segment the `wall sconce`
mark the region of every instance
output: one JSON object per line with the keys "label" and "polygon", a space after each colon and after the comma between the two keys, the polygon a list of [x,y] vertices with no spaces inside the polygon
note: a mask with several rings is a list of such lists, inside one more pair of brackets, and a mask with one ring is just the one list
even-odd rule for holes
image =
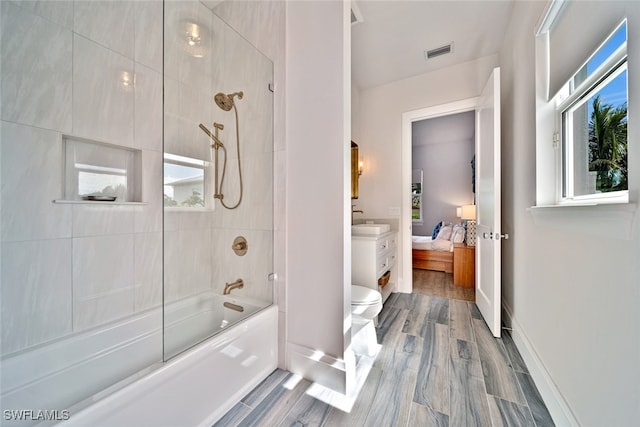
{"label": "wall sconce", "polygon": [[358,175],[361,176],[363,172],[363,161],[361,160],[359,160],[358,165]]}

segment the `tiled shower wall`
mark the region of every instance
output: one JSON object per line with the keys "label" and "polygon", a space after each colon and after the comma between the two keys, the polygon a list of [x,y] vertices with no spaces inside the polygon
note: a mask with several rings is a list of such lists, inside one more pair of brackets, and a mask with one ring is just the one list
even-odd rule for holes
{"label": "tiled shower wall", "polygon": [[[274,73],[274,92],[273,96],[274,110],[273,114],[274,156],[274,269],[277,274],[274,284],[274,302],[278,304],[279,314],[278,318],[279,328],[278,334],[279,340],[279,366],[285,369],[285,344],[287,336],[286,290],[288,285],[286,274],[286,173],[286,154],[285,101],[286,97],[285,46],[286,42],[285,27],[285,1],[262,0],[254,1],[227,1],[221,2],[205,0],[202,2],[212,8],[216,14],[273,61]],[[296,214],[304,215],[304,207],[297,207]],[[299,161],[309,161],[309,159],[299,159]]]}
{"label": "tiled shower wall", "polygon": [[[162,195],[158,189],[162,176],[162,2],[3,1],[1,5],[2,43],[1,181],[2,191],[1,352],[5,354],[95,326],[160,304],[162,293]],[[54,204],[53,199],[62,199],[62,134],[142,150],[142,205]],[[126,76],[135,76],[135,85],[125,85]]]}
{"label": "tiled shower wall", "polygon": [[[271,61],[200,2],[194,1],[166,2],[165,13],[165,152],[211,162],[210,138],[197,127],[200,122],[213,131],[213,121],[224,125],[218,136],[226,146],[228,158],[222,191],[227,205],[236,205],[240,192],[237,156],[235,116],[233,110],[225,112],[213,103],[214,94],[221,92],[225,94],[242,91],[243,99],[235,98],[239,121],[240,147],[243,181],[243,200],[236,209],[226,210],[213,197],[213,166],[205,172],[206,209],[170,208],[165,210],[165,294],[167,302],[209,289],[221,294],[225,284],[240,278],[245,282],[244,288],[232,291],[234,296],[246,296],[272,301],[273,285],[268,279],[273,267],[273,94],[268,88],[273,82],[273,66]],[[194,57],[185,46],[183,37],[185,24],[198,26],[202,39],[200,57]],[[236,256],[231,247],[236,236],[244,236],[248,242],[248,253],[243,256]],[[219,152],[221,168],[224,154]]]}
{"label": "tiled shower wall", "polygon": [[[161,304],[163,291],[162,154],[163,27],[162,2],[2,1],[1,186],[1,354],[6,354],[108,322]],[[232,203],[238,186],[234,167],[235,135],[233,112],[224,113],[212,104],[213,93],[245,90],[245,99],[238,102],[246,199],[238,210],[171,211],[165,214],[165,287],[168,301],[208,289],[221,290],[225,283],[242,276],[247,284],[237,293],[271,301],[272,286],[265,277],[268,272],[279,271],[279,295],[284,296],[284,92],[268,93],[262,80],[254,86],[251,79],[265,79],[257,70],[269,64],[240,41],[237,47],[222,53],[224,61],[212,55],[199,63],[185,60],[183,53],[168,49],[164,81],[167,100],[166,113],[165,136],[167,151],[185,155],[207,155],[208,145],[196,124],[201,121],[210,127],[214,120],[226,124],[222,136],[230,152],[226,196]],[[52,200],[62,198],[62,134],[138,149],[142,152],[142,205],[52,204]],[[243,23],[234,26],[274,60],[276,69],[275,87],[284,88],[284,47],[284,10],[282,2],[226,2],[217,6],[221,16]],[[218,19],[196,2],[166,2],[186,13],[211,22],[211,37],[237,38],[229,29],[216,30]],[[240,259],[230,251],[231,241],[240,233],[250,241],[248,255]],[[276,107],[275,122],[259,109],[275,100]],[[271,185],[275,173],[275,234],[269,227],[274,224]],[[251,65],[240,65],[239,51],[248,52]],[[123,72],[135,77],[134,86],[123,85]],[[273,154],[270,137],[275,134],[275,170],[270,162]],[[275,235],[276,257],[272,259]],[[223,61],[224,73],[217,69]]]}

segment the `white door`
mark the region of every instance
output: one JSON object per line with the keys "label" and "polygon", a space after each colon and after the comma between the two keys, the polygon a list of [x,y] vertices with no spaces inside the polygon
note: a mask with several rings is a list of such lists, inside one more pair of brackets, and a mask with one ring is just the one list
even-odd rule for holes
{"label": "white door", "polygon": [[486,322],[495,337],[500,337],[501,329],[501,241],[504,237],[501,233],[501,217],[500,108],[500,69],[495,67],[482,93],[476,115],[476,213],[477,225],[476,270],[476,303]]}

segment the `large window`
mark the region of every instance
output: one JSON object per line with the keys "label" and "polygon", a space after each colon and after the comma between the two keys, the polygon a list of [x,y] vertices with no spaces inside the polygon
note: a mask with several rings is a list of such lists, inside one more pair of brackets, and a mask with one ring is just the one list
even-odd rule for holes
{"label": "large window", "polygon": [[561,202],[602,201],[628,202],[627,125],[627,25],[624,21],[603,43],[573,76],[555,97],[558,118],[557,123],[556,142],[561,144],[562,153],[561,158],[562,179]]}

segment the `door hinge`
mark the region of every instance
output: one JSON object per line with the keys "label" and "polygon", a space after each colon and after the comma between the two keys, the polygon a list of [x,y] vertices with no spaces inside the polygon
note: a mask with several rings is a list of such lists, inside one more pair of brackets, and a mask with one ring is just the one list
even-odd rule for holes
{"label": "door hinge", "polygon": [[560,142],[560,136],[559,132],[554,132],[553,135],[553,146],[555,149],[559,148]]}

